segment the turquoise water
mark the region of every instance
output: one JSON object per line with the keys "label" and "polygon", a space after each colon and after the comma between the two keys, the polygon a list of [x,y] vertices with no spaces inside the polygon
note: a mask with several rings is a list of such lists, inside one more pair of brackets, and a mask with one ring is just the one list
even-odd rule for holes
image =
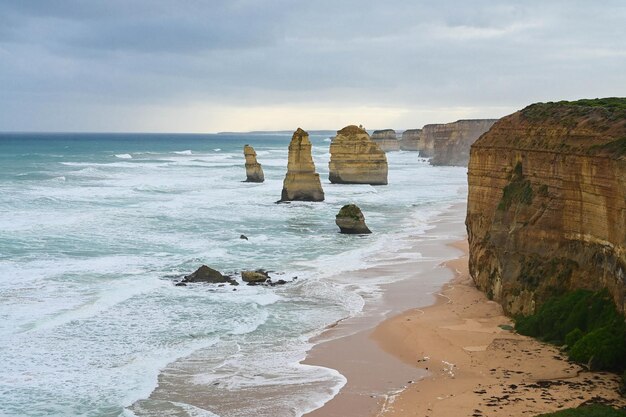
{"label": "turquoise water", "polygon": [[[327,197],[324,203],[273,204],[280,196],[287,163],[288,135],[0,134],[0,364],[0,416],[116,416],[140,411],[127,409],[138,400],[148,397],[157,384],[157,375],[169,363],[192,356],[204,358],[203,372],[193,375],[197,384],[221,384],[227,395],[251,385],[309,384],[310,390],[287,400],[295,416],[326,401],[345,381],[333,370],[297,365],[309,346],[307,339],[338,319],[358,314],[381,283],[365,281],[348,286],[328,279],[330,275],[361,268],[383,251],[392,251],[407,243],[405,238],[422,234],[435,216],[465,197],[466,169],[430,166],[414,152],[389,153],[389,186],[335,185],[328,183],[328,136],[312,136],[313,156]],[[282,287],[218,287],[199,284],[181,288],[172,285],[181,275],[190,273],[203,263],[230,274],[247,269],[265,268],[291,283]],[[363,210],[373,235],[362,237],[339,235],[333,218],[343,204],[356,202]],[[244,183],[243,144],[254,145],[267,180],[262,184]],[[258,344],[264,345],[264,356],[258,356]],[[234,408],[222,417],[239,415]],[[187,409],[189,415],[201,415],[198,410]]]}

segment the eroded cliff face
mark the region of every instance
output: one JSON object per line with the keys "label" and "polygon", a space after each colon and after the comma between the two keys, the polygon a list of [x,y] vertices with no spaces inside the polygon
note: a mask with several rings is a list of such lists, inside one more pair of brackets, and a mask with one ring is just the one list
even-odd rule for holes
{"label": "eroded cliff face", "polygon": [[469,186],[468,209],[466,222],[470,247],[470,272],[477,286],[491,298],[501,303],[508,314],[530,314],[546,299],[572,289],[583,288],[593,290],[608,288],[619,310],[624,311],[626,270],[626,98],[623,107],[607,107],[566,103],[535,104],[500,120],[471,147],[468,178]]}
{"label": "eroded cliff face", "polygon": [[421,142],[422,129],[410,129],[403,132],[400,142],[400,149],[406,151],[420,151],[422,140]]}
{"label": "eroded cliff face", "polygon": [[330,146],[329,177],[330,182],[335,183],[369,184],[374,185],[383,185],[387,184],[388,167],[385,153],[369,136],[365,130],[354,125],[350,125],[338,131]]}
{"label": "eroded cliff face", "polygon": [[469,153],[471,145],[484,133],[488,131],[496,121],[495,119],[476,119],[474,120],[461,120],[454,122],[445,124],[425,125],[423,131],[423,150],[422,155],[432,157],[430,164],[435,165],[467,166],[469,159]]}
{"label": "eroded cliff face", "polygon": [[324,194],[319,176],[315,171],[315,166],[312,158],[311,149],[311,144],[308,133],[299,128],[294,133],[289,146],[288,161],[288,170],[283,183],[282,195],[280,201],[324,201]]}
{"label": "eroded cliff face", "polygon": [[385,129],[383,130],[377,130],[372,133],[371,139],[378,144],[381,149],[386,152],[395,151],[400,151],[400,144],[397,138],[395,130],[391,129]]}
{"label": "eroded cliff face", "polygon": [[244,151],[246,174],[246,182],[255,182],[260,183],[264,182],[264,175],[261,164],[257,162],[256,153],[253,147],[246,144],[244,147]]}

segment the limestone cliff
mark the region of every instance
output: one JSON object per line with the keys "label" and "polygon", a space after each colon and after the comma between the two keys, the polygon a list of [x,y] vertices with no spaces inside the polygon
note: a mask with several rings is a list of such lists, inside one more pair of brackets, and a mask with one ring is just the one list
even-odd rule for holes
{"label": "limestone cliff", "polygon": [[294,133],[289,146],[288,161],[288,170],[284,180],[281,201],[324,201],[324,195],[319,176],[316,172],[311,153],[311,144],[308,133],[299,128]]}
{"label": "limestone cliff", "polygon": [[387,185],[388,166],[385,153],[369,136],[365,130],[354,125],[350,125],[338,131],[330,146],[329,178],[332,183],[346,183],[380,185]]}
{"label": "limestone cliff", "polygon": [[433,165],[467,166],[469,159],[469,153],[470,147],[483,133],[487,132],[496,121],[493,119],[477,119],[473,120],[460,120],[452,123],[427,125],[423,127],[423,144],[421,156],[432,157],[430,163]]}
{"label": "limestone cliff", "polygon": [[572,289],[583,288],[593,290],[608,288],[619,310],[624,311],[626,270],[626,99],[602,99],[532,105],[500,120],[471,147],[468,178],[469,188],[467,217],[466,222],[470,247],[470,272],[478,287],[491,298],[500,302],[509,314],[530,314],[549,297]]}
{"label": "limestone cliff", "polygon": [[421,142],[422,129],[410,129],[403,132],[400,142],[400,149],[406,151],[420,151],[422,140]]}
{"label": "limestone cliff", "polygon": [[246,172],[247,177],[246,182],[255,182],[260,183],[264,182],[264,175],[261,164],[258,163],[256,159],[256,153],[253,147],[246,144],[244,147],[245,164]]}
{"label": "limestone cliff", "polygon": [[371,139],[378,144],[381,149],[386,152],[396,151],[400,150],[400,144],[397,138],[395,130],[391,129],[385,129],[383,130],[377,130],[372,133]]}

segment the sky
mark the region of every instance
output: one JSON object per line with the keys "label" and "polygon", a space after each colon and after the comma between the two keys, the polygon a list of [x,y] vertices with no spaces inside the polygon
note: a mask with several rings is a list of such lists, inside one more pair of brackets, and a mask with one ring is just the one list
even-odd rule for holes
{"label": "sky", "polygon": [[393,128],[399,130],[469,118],[499,118],[534,102],[626,95],[626,1],[530,0],[505,1],[333,0],[0,0],[0,131],[181,132],[318,129],[338,129],[349,124],[362,124],[369,129]]}

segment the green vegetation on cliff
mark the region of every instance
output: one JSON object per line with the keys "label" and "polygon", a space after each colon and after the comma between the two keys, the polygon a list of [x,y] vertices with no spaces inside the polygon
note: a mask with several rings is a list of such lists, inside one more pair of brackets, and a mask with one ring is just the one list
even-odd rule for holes
{"label": "green vegetation on cliff", "polygon": [[[584,99],[573,101],[565,101],[541,103],[536,103],[528,106],[521,111],[522,115],[527,119],[533,122],[539,122],[549,120],[554,120],[565,126],[573,127],[578,123],[583,122],[586,118],[592,114],[601,115],[602,122],[615,122],[626,118],[626,98],[616,97],[608,98]],[[604,126],[596,126],[601,129]]]}
{"label": "green vegetation on cliff", "polygon": [[608,291],[593,292],[585,290],[576,290],[567,294],[549,299],[544,303],[536,314],[524,317],[518,317],[516,321],[516,329],[519,333],[539,338],[548,342],[566,346],[570,359],[580,363],[588,364],[592,369],[603,370],[623,371],[626,366],[626,324],[623,316],[616,309]]}
{"label": "green vegetation on cliff", "polygon": [[523,204],[528,205],[532,203],[533,197],[533,192],[531,184],[529,180],[524,179],[522,171],[522,166],[521,162],[518,162],[515,167],[509,184],[504,187],[503,194],[498,206],[498,210],[508,210],[512,204]]}
{"label": "green vegetation on cliff", "polygon": [[626,417],[626,411],[614,409],[604,405],[589,405],[571,409],[564,410],[553,413],[543,414],[537,417]]}

